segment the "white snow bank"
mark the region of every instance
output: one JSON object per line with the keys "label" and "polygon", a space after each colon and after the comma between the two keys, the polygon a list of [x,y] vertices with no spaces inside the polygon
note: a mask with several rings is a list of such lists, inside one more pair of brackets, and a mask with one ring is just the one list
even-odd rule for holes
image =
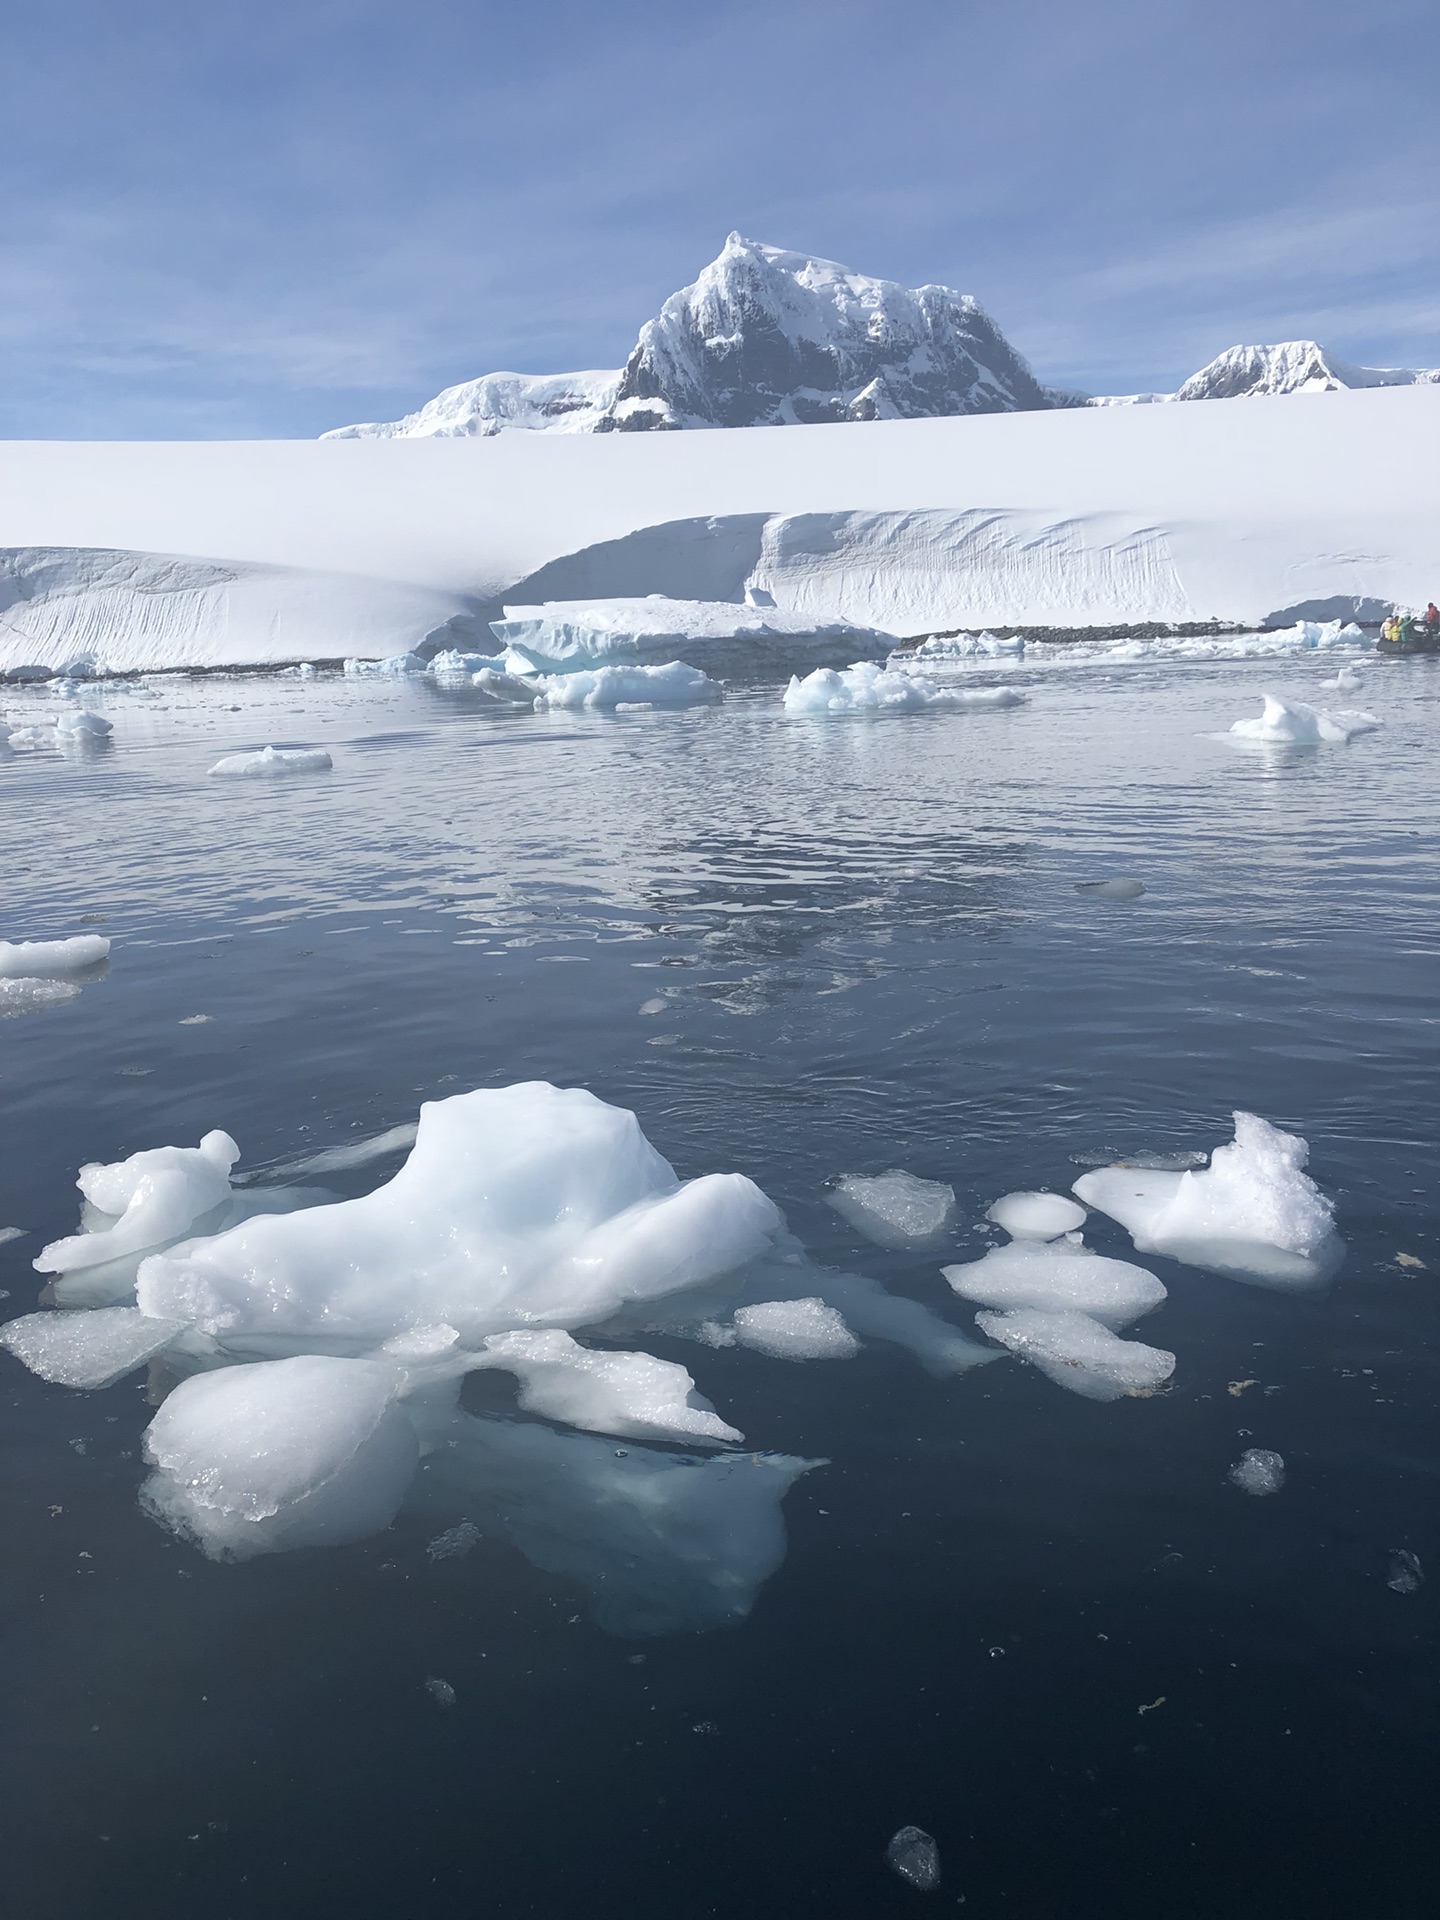
{"label": "white snow bank", "polygon": [[209,769],[210,777],[241,778],[265,778],[332,770],[332,759],[327,751],[315,749],[282,750],[268,745],[264,750],[225,756]]}
{"label": "white snow bank", "polygon": [[171,1345],[186,1330],[181,1322],[152,1318],[131,1307],[118,1306],[77,1312],[39,1311],[8,1322],[0,1330],[0,1344],[44,1380],[78,1389],[98,1389],[111,1385]]}
{"label": "white snow bank", "polygon": [[1011,688],[971,690],[940,686],[917,675],[887,669],[870,662],[858,662],[839,671],[821,668],[802,678],[792,677],[782,699],[787,711],[804,715],[861,712],[906,712],[940,709],[1001,708],[1022,704],[1026,696]]}
{"label": "white snow bank", "polygon": [[393,1400],[401,1379],[396,1369],[362,1360],[301,1355],[262,1364],[235,1366],[196,1375],[175,1387],[144,1436],[146,1457],[156,1469],[142,1489],[142,1503],[161,1522],[192,1539],[213,1559],[245,1559],[260,1553],[359,1540],[384,1529],[394,1517],[419,1460],[415,1428]]}
{"label": "white snow bank", "polygon": [[769,606],[678,599],[657,594],[641,599],[619,599],[504,607],[504,619],[491,622],[491,631],[507,648],[542,671],[566,673],[615,663],[661,661],[682,654],[691,664],[729,667],[790,665],[793,661],[826,658],[885,657],[894,646],[894,637],[830,616],[784,614]]}
{"label": "white snow bank", "polygon": [[1282,1456],[1272,1450],[1252,1448],[1245,1451],[1227,1476],[1231,1482],[1246,1493],[1256,1497],[1262,1497],[1277,1492],[1284,1486],[1285,1464]]}
{"label": "white snow bank", "polygon": [[198,1148],[163,1147],[140,1152],[119,1163],[83,1165],[76,1183],[92,1210],[113,1224],[89,1227],[79,1234],[47,1245],[33,1263],[39,1272],[62,1274],[108,1262],[122,1255],[159,1247],[183,1235],[195,1222],[231,1198],[230,1171],[240,1152],[230,1135],[216,1129],[204,1135]]}
{"label": "white snow bank", "polygon": [[1283,745],[1298,744],[1344,743],[1357,736],[1380,728],[1383,723],[1373,715],[1356,711],[1333,713],[1315,708],[1297,700],[1284,700],[1266,693],[1262,715],[1257,718],[1237,720],[1229,730],[1230,737],[1241,740]]}
{"label": "white snow bank", "polygon": [[583,1347],[562,1330],[514,1331],[486,1338],[483,1356],[470,1365],[493,1366],[513,1373],[521,1384],[520,1407],[588,1431],[715,1445],[741,1441],[744,1435],[724,1422],[696,1393],[692,1376],[681,1366],[643,1353],[603,1351]]}
{"label": "white snow bank", "polygon": [[980,1312],[975,1319],[984,1332],[1014,1353],[1031,1362],[1057,1384],[1086,1398],[1105,1401],[1153,1392],[1174,1373],[1175,1355],[1139,1342],[1123,1340],[1092,1317],[1077,1311],[1046,1311],[1024,1308],[1009,1312]]}
{"label": "white snow bank", "polygon": [[952,1227],[956,1209],[955,1191],[947,1184],[925,1180],[897,1168],[876,1176],[842,1175],[827,1196],[827,1203],[850,1224],[876,1244],[887,1248],[930,1247],[943,1241]]}
{"label": "white snow bank", "polygon": [[656,665],[615,665],[539,678],[535,703],[566,710],[613,710],[620,706],[685,707],[715,703],[723,699],[723,689],[703,672],[678,660]]}
{"label": "white snow bank", "polygon": [[732,1319],[735,1342],[773,1358],[792,1360],[851,1358],[859,1351],[859,1343],[840,1312],[816,1296],[761,1302],[737,1309]]}
{"label": "white snow bank", "polygon": [[75,982],[22,977],[16,978],[0,976],[0,1018],[14,1017],[64,1004],[81,996],[82,988]]}
{"label": "white snow bank", "polygon": [[107,937],[87,935],[52,941],[17,942],[0,941],[0,979],[57,979],[97,966],[108,958],[111,943]]}
{"label": "white snow bank", "polygon": [[1045,1191],[1018,1191],[1000,1197],[987,1209],[986,1218],[1003,1229],[1014,1239],[1050,1241],[1083,1226],[1086,1217],[1085,1209],[1066,1197]]}
{"label": "white snow bank", "polygon": [[977,1262],[944,1267],[944,1276],[957,1295],[986,1307],[1007,1310],[1034,1308],[1050,1314],[1070,1312],[1085,1314],[1111,1328],[1119,1328],[1159,1306],[1166,1298],[1166,1288],[1153,1274],[1133,1264],[1098,1255],[1067,1239],[1047,1243],[1025,1242],[993,1248]]}
{"label": "white snow bank", "polygon": [[763,1253],[782,1224],[777,1209],[751,1181],[739,1175],[710,1175],[683,1183],[644,1138],[635,1117],[583,1091],[530,1083],[497,1090],[483,1089],[422,1106],[416,1143],[406,1163],[390,1182],[361,1199],[250,1221],[173,1256],[152,1256],[140,1268],[137,1299],[151,1313],[188,1320],[229,1340],[260,1333],[301,1342],[318,1336],[374,1342],[416,1327],[448,1323],[467,1344],[526,1323],[570,1327],[592,1324],[632,1299],[654,1297],[729,1273]]}
{"label": "white snow bank", "polygon": [[986,630],[977,634],[965,633],[929,636],[907,657],[922,661],[944,662],[959,659],[990,658],[1013,658],[1023,655],[1026,641],[1018,634],[1002,638]]}
{"label": "white snow bank", "polygon": [[1233,1277],[1281,1286],[1302,1286],[1325,1279],[1338,1263],[1342,1250],[1334,1230],[1332,1204],[1303,1172],[1309,1153],[1307,1141],[1278,1129],[1255,1114],[1235,1112],[1235,1140],[1214,1150],[1209,1169],[1179,1173],[1112,1166],[1086,1173],[1072,1188],[1082,1202],[1114,1218],[1129,1231],[1137,1248]]}

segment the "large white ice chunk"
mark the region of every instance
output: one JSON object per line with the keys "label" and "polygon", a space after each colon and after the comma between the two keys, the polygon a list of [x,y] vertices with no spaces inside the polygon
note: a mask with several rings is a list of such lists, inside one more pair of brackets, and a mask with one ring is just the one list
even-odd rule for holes
{"label": "large white ice chunk", "polygon": [[0,941],[0,978],[53,979],[84,971],[106,960],[110,950],[110,939],[95,934],[51,941],[19,942]]}
{"label": "large white ice chunk", "polygon": [[1357,711],[1330,712],[1318,709],[1297,700],[1284,700],[1266,693],[1262,715],[1258,718],[1237,720],[1230,728],[1230,736],[1236,739],[1281,745],[1343,743],[1358,735],[1378,729],[1383,723],[1373,715]]}
{"label": "large white ice chunk", "polygon": [[174,1255],[154,1255],[140,1267],[137,1298],[146,1312],[187,1319],[222,1337],[254,1335],[372,1341],[441,1321],[456,1328],[467,1345],[522,1324],[572,1328],[596,1323],[630,1300],[658,1297],[733,1272],[766,1251],[784,1222],[771,1201],[743,1175],[713,1174],[684,1183],[645,1139],[633,1114],[607,1105],[583,1089],[526,1083],[501,1089],[483,1089],[422,1106],[415,1148],[393,1180],[363,1198],[245,1223]]}
{"label": "large white ice chunk", "polygon": [[861,1346],[839,1311],[816,1296],[796,1299],[761,1302],[737,1309],[732,1319],[736,1342],[773,1358],[796,1360],[852,1358]]}
{"label": "large white ice chunk", "polygon": [[1045,1191],[1018,1191],[998,1198],[987,1211],[987,1219],[999,1226],[1014,1239],[1050,1241],[1082,1226],[1086,1218],[1085,1209],[1066,1197]]}
{"label": "large white ice chunk", "polygon": [[302,1546],[342,1544],[378,1533],[391,1522],[418,1463],[415,1428],[393,1399],[400,1376],[396,1369],[367,1361],[303,1355],[198,1374],[182,1382],[163,1404],[145,1435],[145,1454],[156,1470],[142,1488],[142,1502],[153,1515],[218,1559],[240,1559]]}
{"label": "large white ice chunk", "polygon": [[987,630],[976,634],[962,632],[957,634],[929,636],[915,649],[914,658],[925,661],[946,661],[958,659],[1018,657],[1026,650],[1023,637],[1017,634],[1002,638]]}
{"label": "large white ice chunk", "polygon": [[656,594],[645,597],[505,607],[503,620],[490,623],[496,638],[541,671],[565,672],[612,663],[662,661],[682,655],[692,663],[725,670],[840,658],[885,657],[894,645],[893,636],[844,621],[734,603],[674,599]]}
{"label": "large white ice chunk", "polygon": [[140,1152],[119,1163],[83,1165],[76,1183],[91,1206],[114,1223],[46,1245],[33,1264],[41,1272],[62,1274],[170,1243],[231,1196],[230,1171],[240,1152],[230,1135],[215,1129],[203,1137],[197,1149],[169,1146]]}
{"label": "large white ice chunk", "polygon": [[1116,1219],[1130,1232],[1136,1247],[1233,1277],[1281,1286],[1303,1286],[1324,1280],[1339,1262],[1342,1250],[1334,1230],[1332,1205],[1304,1172],[1309,1144],[1252,1114],[1236,1111],[1234,1141],[1215,1150],[1209,1169],[1179,1173],[1116,1167],[1098,1169],[1079,1178],[1072,1189],[1081,1200]]}
{"label": "large white ice chunk", "polygon": [[945,1239],[956,1215],[955,1191],[947,1184],[925,1180],[898,1168],[875,1176],[841,1175],[827,1199],[830,1206],[873,1243],[890,1249],[932,1247]]}
{"label": "large white ice chunk", "polygon": [[330,771],[333,763],[329,752],[317,749],[286,750],[268,746],[262,750],[225,756],[208,769],[212,777],[253,779]]}
{"label": "large white ice chunk", "polygon": [[682,1366],[643,1353],[603,1351],[582,1347],[561,1329],[515,1331],[486,1338],[481,1365],[498,1367],[514,1374],[521,1384],[521,1408],[586,1430],[613,1434],[717,1444],[742,1441],[743,1435],[720,1419],[696,1394],[694,1380]]}
{"label": "large white ice chunk", "polygon": [[890,670],[872,662],[860,662],[837,671],[820,667],[803,678],[791,678],[782,699],[786,710],[794,714],[813,715],[877,712],[894,713],[942,709],[999,708],[1022,705],[1025,695],[1006,687],[977,690],[943,687],[917,675]]}
{"label": "large white ice chunk", "polygon": [[980,1261],[943,1268],[945,1278],[959,1296],[987,1307],[1001,1309],[1033,1308],[1052,1313],[1071,1311],[1087,1314],[1111,1328],[1121,1327],[1163,1303],[1167,1291],[1157,1277],[1134,1264],[1101,1256],[1063,1239],[1050,1244],[1022,1243],[993,1248]]}
{"label": "large white ice chunk", "polygon": [[675,708],[711,704],[723,699],[723,689],[703,672],[678,660],[656,665],[612,665],[539,678],[536,701],[557,709],[612,710],[621,705],[646,705]]}
{"label": "large white ice chunk", "polygon": [[12,1320],[0,1328],[0,1345],[21,1360],[32,1372],[48,1381],[80,1389],[98,1389],[112,1384],[169,1346],[184,1329],[180,1322],[150,1318],[128,1307],[111,1307],[81,1312],[40,1311]]}
{"label": "large white ice chunk", "polygon": [[1086,1398],[1105,1401],[1152,1392],[1172,1375],[1176,1356],[1136,1341],[1123,1340],[1091,1316],[1076,1311],[1044,1311],[1026,1308],[1008,1312],[982,1312],[976,1315],[977,1324],[990,1336],[1040,1369],[1055,1383]]}

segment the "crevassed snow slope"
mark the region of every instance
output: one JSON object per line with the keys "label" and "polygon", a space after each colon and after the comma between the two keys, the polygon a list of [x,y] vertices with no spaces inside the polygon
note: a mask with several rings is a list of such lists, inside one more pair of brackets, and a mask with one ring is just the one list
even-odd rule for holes
{"label": "crevassed snow slope", "polygon": [[[137,666],[395,653],[418,643],[450,613],[488,621],[509,601],[648,595],[743,600],[746,584],[769,591],[780,613],[814,612],[912,637],[932,630],[1212,617],[1253,624],[1335,596],[1424,604],[1440,581],[1440,385],[1334,393],[1321,402],[1259,397],[1243,408],[1198,406],[1071,409],[938,419],[664,434],[501,434],[490,438],[216,443],[11,443],[0,445],[0,539],[9,547],[127,550],[126,559],[188,556],[235,569],[242,581],[209,583],[230,605],[224,632],[148,627],[126,643],[125,663]],[[105,608],[85,591],[15,595],[0,616],[0,666],[62,662],[90,648],[96,628],[121,639],[149,602],[140,579]],[[262,578],[265,567],[311,575],[296,612],[292,578]],[[323,641],[344,624],[344,645]]]}

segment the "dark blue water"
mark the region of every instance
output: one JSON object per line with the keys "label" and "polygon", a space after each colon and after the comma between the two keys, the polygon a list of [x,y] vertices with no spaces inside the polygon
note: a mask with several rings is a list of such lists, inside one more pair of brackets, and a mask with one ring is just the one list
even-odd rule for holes
{"label": "dark blue water", "polygon": [[[736,1168],[761,1182],[818,1260],[870,1274],[966,1326],[934,1255],[880,1253],[823,1204],[829,1177],[901,1166],[957,1188],[962,1258],[995,1195],[1068,1182],[1097,1154],[1211,1148],[1243,1106],[1306,1135],[1349,1253],[1327,1294],[1285,1297],[1151,1258],[1171,1297],[1139,1334],[1179,1356],[1171,1393],[1099,1406],[1012,1362],[938,1381],[889,1348],[811,1368],[658,1340],[755,1446],[828,1459],[786,1497],[790,1551],[742,1627],[644,1640],[600,1632],[583,1591],[491,1538],[460,1559],[429,1559],[436,1521],[415,1513],[366,1545],[215,1566],[140,1515],[143,1377],[88,1396],[45,1385],[3,1359],[4,1910],[31,1920],[99,1914],[160,1920],[869,1919],[914,1908],[1074,1920],[1429,1915],[1440,1760],[1440,1246],[1436,1218],[1436,669],[1420,660],[1374,668],[1364,699],[1388,726],[1345,747],[1249,753],[1206,736],[1258,708],[1261,685],[1316,698],[1312,667],[1077,668],[1036,677],[1025,709],[874,721],[787,722],[772,688],[693,715],[498,716],[435,687],[212,680],[107,695],[115,746],[85,761],[15,760],[0,768],[7,938],[107,932],[113,965],[71,1005],[0,1024],[0,1222],[32,1230],[0,1251],[7,1312],[34,1304],[33,1253],[75,1223],[75,1167],[225,1126],[255,1168],[412,1119],[422,1098],[534,1076],[583,1085],[629,1108],[682,1175]],[[333,775],[260,787],[204,779],[219,753],[267,743],[330,747]],[[921,1896],[885,1867],[885,1842],[908,1822],[937,1837],[943,1885]],[[1281,1451],[1289,1480],[1274,1499],[1247,1499],[1225,1477],[1247,1445]],[[1117,875],[1145,881],[1139,901],[1096,900],[1076,885]],[[1398,1547],[1431,1576],[1410,1594],[1386,1585]],[[1090,1243],[1123,1254],[1127,1237],[1096,1218]],[[394,1162],[328,1179],[363,1192]],[[424,1692],[427,1675],[455,1687],[449,1710]]]}

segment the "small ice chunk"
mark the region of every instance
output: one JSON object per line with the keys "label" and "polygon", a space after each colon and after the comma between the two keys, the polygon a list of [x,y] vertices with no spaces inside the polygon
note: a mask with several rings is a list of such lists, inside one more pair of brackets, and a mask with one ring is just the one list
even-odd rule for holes
{"label": "small ice chunk", "polygon": [[520,1330],[491,1336],[484,1341],[484,1356],[470,1362],[472,1367],[496,1366],[514,1374],[521,1383],[520,1408],[585,1430],[625,1436],[679,1440],[709,1445],[740,1442],[744,1435],[724,1422],[696,1393],[694,1380],[682,1366],[639,1352],[601,1351],[583,1347],[562,1329]]}
{"label": "small ice chunk", "polygon": [[902,1170],[894,1169],[876,1176],[840,1176],[827,1199],[830,1206],[874,1244],[888,1248],[924,1248],[936,1245],[947,1237],[956,1213],[956,1195],[948,1184],[925,1180]]}
{"label": "small ice chunk", "polygon": [[499,663],[481,668],[471,676],[471,685],[501,704],[517,706],[532,707],[536,699],[535,685],[510,672],[499,670]]}
{"label": "small ice chunk", "polygon": [[1407,1548],[1392,1549],[1386,1584],[1394,1592],[1408,1594],[1417,1591],[1423,1582],[1423,1573],[1419,1557]]}
{"label": "small ice chunk", "polygon": [[426,1692],[441,1709],[448,1709],[456,1704],[456,1692],[454,1687],[443,1678],[432,1676],[426,1678],[423,1684]]}
{"label": "small ice chunk", "polygon": [[25,1236],[29,1230],[16,1227],[2,1227],[0,1231],[0,1247],[12,1241]]}
{"label": "small ice chunk", "polygon": [[1123,1340],[1091,1316],[1075,1311],[1044,1311],[1024,1308],[1007,1312],[980,1312],[975,1320],[985,1333],[1039,1368],[1058,1385],[1090,1399],[1105,1401],[1152,1392],[1168,1379],[1176,1366],[1174,1354],[1134,1341]]}
{"label": "small ice chunk", "polygon": [[906,1826],[897,1831],[886,1848],[886,1861],[899,1878],[921,1891],[933,1891],[940,1885],[940,1859],[938,1845],[932,1836],[916,1826]]}
{"label": "small ice chunk", "polygon": [[368,1361],[311,1354],[199,1373],[181,1382],[161,1406],[145,1435],[145,1456],[156,1468],[142,1489],[142,1503],[152,1516],[215,1559],[246,1559],[262,1553],[356,1541],[384,1530],[394,1517],[420,1457],[415,1428],[393,1400],[399,1378],[396,1368]]}
{"label": "small ice chunk", "polygon": [[1285,1476],[1285,1464],[1281,1455],[1269,1450],[1252,1448],[1245,1451],[1227,1476],[1233,1484],[1249,1495],[1260,1497],[1278,1492],[1283,1487]]}
{"label": "small ice chunk", "polygon": [[429,1541],[426,1550],[428,1558],[435,1561],[463,1556],[472,1550],[483,1537],[479,1529],[469,1520],[463,1520],[456,1525],[444,1531]]}
{"label": "small ice chunk", "polygon": [[1323,690],[1352,692],[1360,690],[1363,684],[1362,676],[1347,664],[1341,668],[1335,678],[1321,681],[1320,685]]}
{"label": "small ice chunk", "polygon": [[700,670],[677,660],[659,665],[612,665],[538,678],[535,688],[537,700],[553,708],[576,710],[614,709],[621,704],[643,703],[650,706],[686,707],[722,701],[724,689]]}
{"label": "small ice chunk", "polygon": [[113,732],[113,723],[98,714],[84,710],[62,712],[56,720],[57,733],[78,737],[85,736],[93,740],[103,739]]}
{"label": "small ice chunk", "polygon": [[1307,1141],[1278,1129],[1255,1114],[1235,1112],[1235,1140],[1215,1150],[1209,1168],[1178,1173],[1110,1166],[1084,1175],[1072,1185],[1079,1199],[1118,1220],[1130,1233],[1136,1247],[1234,1277],[1277,1286],[1314,1285],[1332,1273],[1343,1251],[1334,1230],[1332,1204],[1303,1172],[1309,1152]]}
{"label": "small ice chunk", "polygon": [[858,1352],[860,1345],[840,1312],[816,1296],[797,1299],[762,1302],[737,1309],[732,1320],[737,1343],[774,1358],[797,1360],[851,1358]]}
{"label": "small ice chunk", "polygon": [[1384,724],[1373,715],[1359,711],[1330,712],[1314,708],[1297,700],[1284,700],[1266,693],[1262,715],[1258,718],[1236,720],[1229,730],[1233,738],[1284,745],[1334,743],[1345,743],[1355,736],[1378,729]]}
{"label": "small ice chunk", "polygon": [[1022,1242],[992,1249],[979,1261],[943,1268],[944,1277],[957,1294],[984,1306],[1004,1310],[1034,1308],[1049,1313],[1076,1312],[1086,1314],[1112,1328],[1119,1328],[1157,1307],[1167,1298],[1165,1286],[1151,1272],[1130,1263],[1102,1256],[1063,1240],[1053,1243]]}
{"label": "small ice chunk", "polygon": [[90,1205],[115,1223],[99,1231],[86,1231],[46,1246],[34,1262],[37,1271],[63,1274],[173,1242],[198,1220],[231,1197],[230,1172],[240,1150],[229,1134],[212,1129],[194,1150],[170,1146],[140,1152],[116,1164],[91,1163],[82,1167],[76,1183]]}
{"label": "small ice chunk", "polygon": [[209,775],[230,778],[261,778],[302,774],[331,770],[333,765],[330,754],[323,750],[284,750],[269,746],[260,751],[225,756],[209,769]]}
{"label": "small ice chunk", "polygon": [[429,670],[429,663],[413,651],[380,659],[346,658],[343,663],[344,676],[355,678],[388,678],[424,674]]}
{"label": "small ice chunk", "polygon": [[6,977],[0,974],[0,1018],[16,1016],[64,1004],[79,997],[82,991],[80,984],[70,981]]}
{"label": "small ice chunk", "polygon": [[503,670],[504,661],[501,656],[484,654],[451,648],[439,651],[430,659],[429,668],[432,675],[439,676],[458,674],[469,676],[484,670]]}
{"label": "small ice chunk", "polygon": [[802,678],[793,675],[783,696],[783,707],[792,714],[810,715],[917,712],[926,710],[1005,708],[1022,704],[1026,696],[1008,687],[971,690],[942,686],[915,674],[893,670],[871,662],[859,662],[840,670],[819,668]]}
{"label": "small ice chunk", "polygon": [[100,1389],[114,1383],[169,1346],[185,1330],[183,1322],[147,1317],[136,1309],[122,1306],[83,1312],[40,1311],[17,1318],[0,1327],[0,1344],[44,1380],[80,1389]]}
{"label": "small ice chunk", "polygon": [[986,1218],[1000,1227],[1014,1239],[1049,1241],[1082,1227],[1086,1218],[1085,1209],[1069,1198],[1043,1190],[1012,1192],[997,1199],[987,1211]]}
{"label": "small ice chunk", "polygon": [[1145,884],[1137,879],[1115,878],[1096,882],[1076,883],[1075,890],[1082,893],[1108,899],[1130,900],[1146,894]]}
{"label": "small ice chunk", "polygon": [[663,998],[655,997],[644,1001],[637,1010],[641,1016],[651,1017],[661,1015],[669,1011],[670,1002]]}
{"label": "small ice chunk", "polygon": [[51,941],[18,942],[0,941],[0,978],[52,980],[90,969],[108,959],[111,944],[108,938],[96,935],[86,935]]}

